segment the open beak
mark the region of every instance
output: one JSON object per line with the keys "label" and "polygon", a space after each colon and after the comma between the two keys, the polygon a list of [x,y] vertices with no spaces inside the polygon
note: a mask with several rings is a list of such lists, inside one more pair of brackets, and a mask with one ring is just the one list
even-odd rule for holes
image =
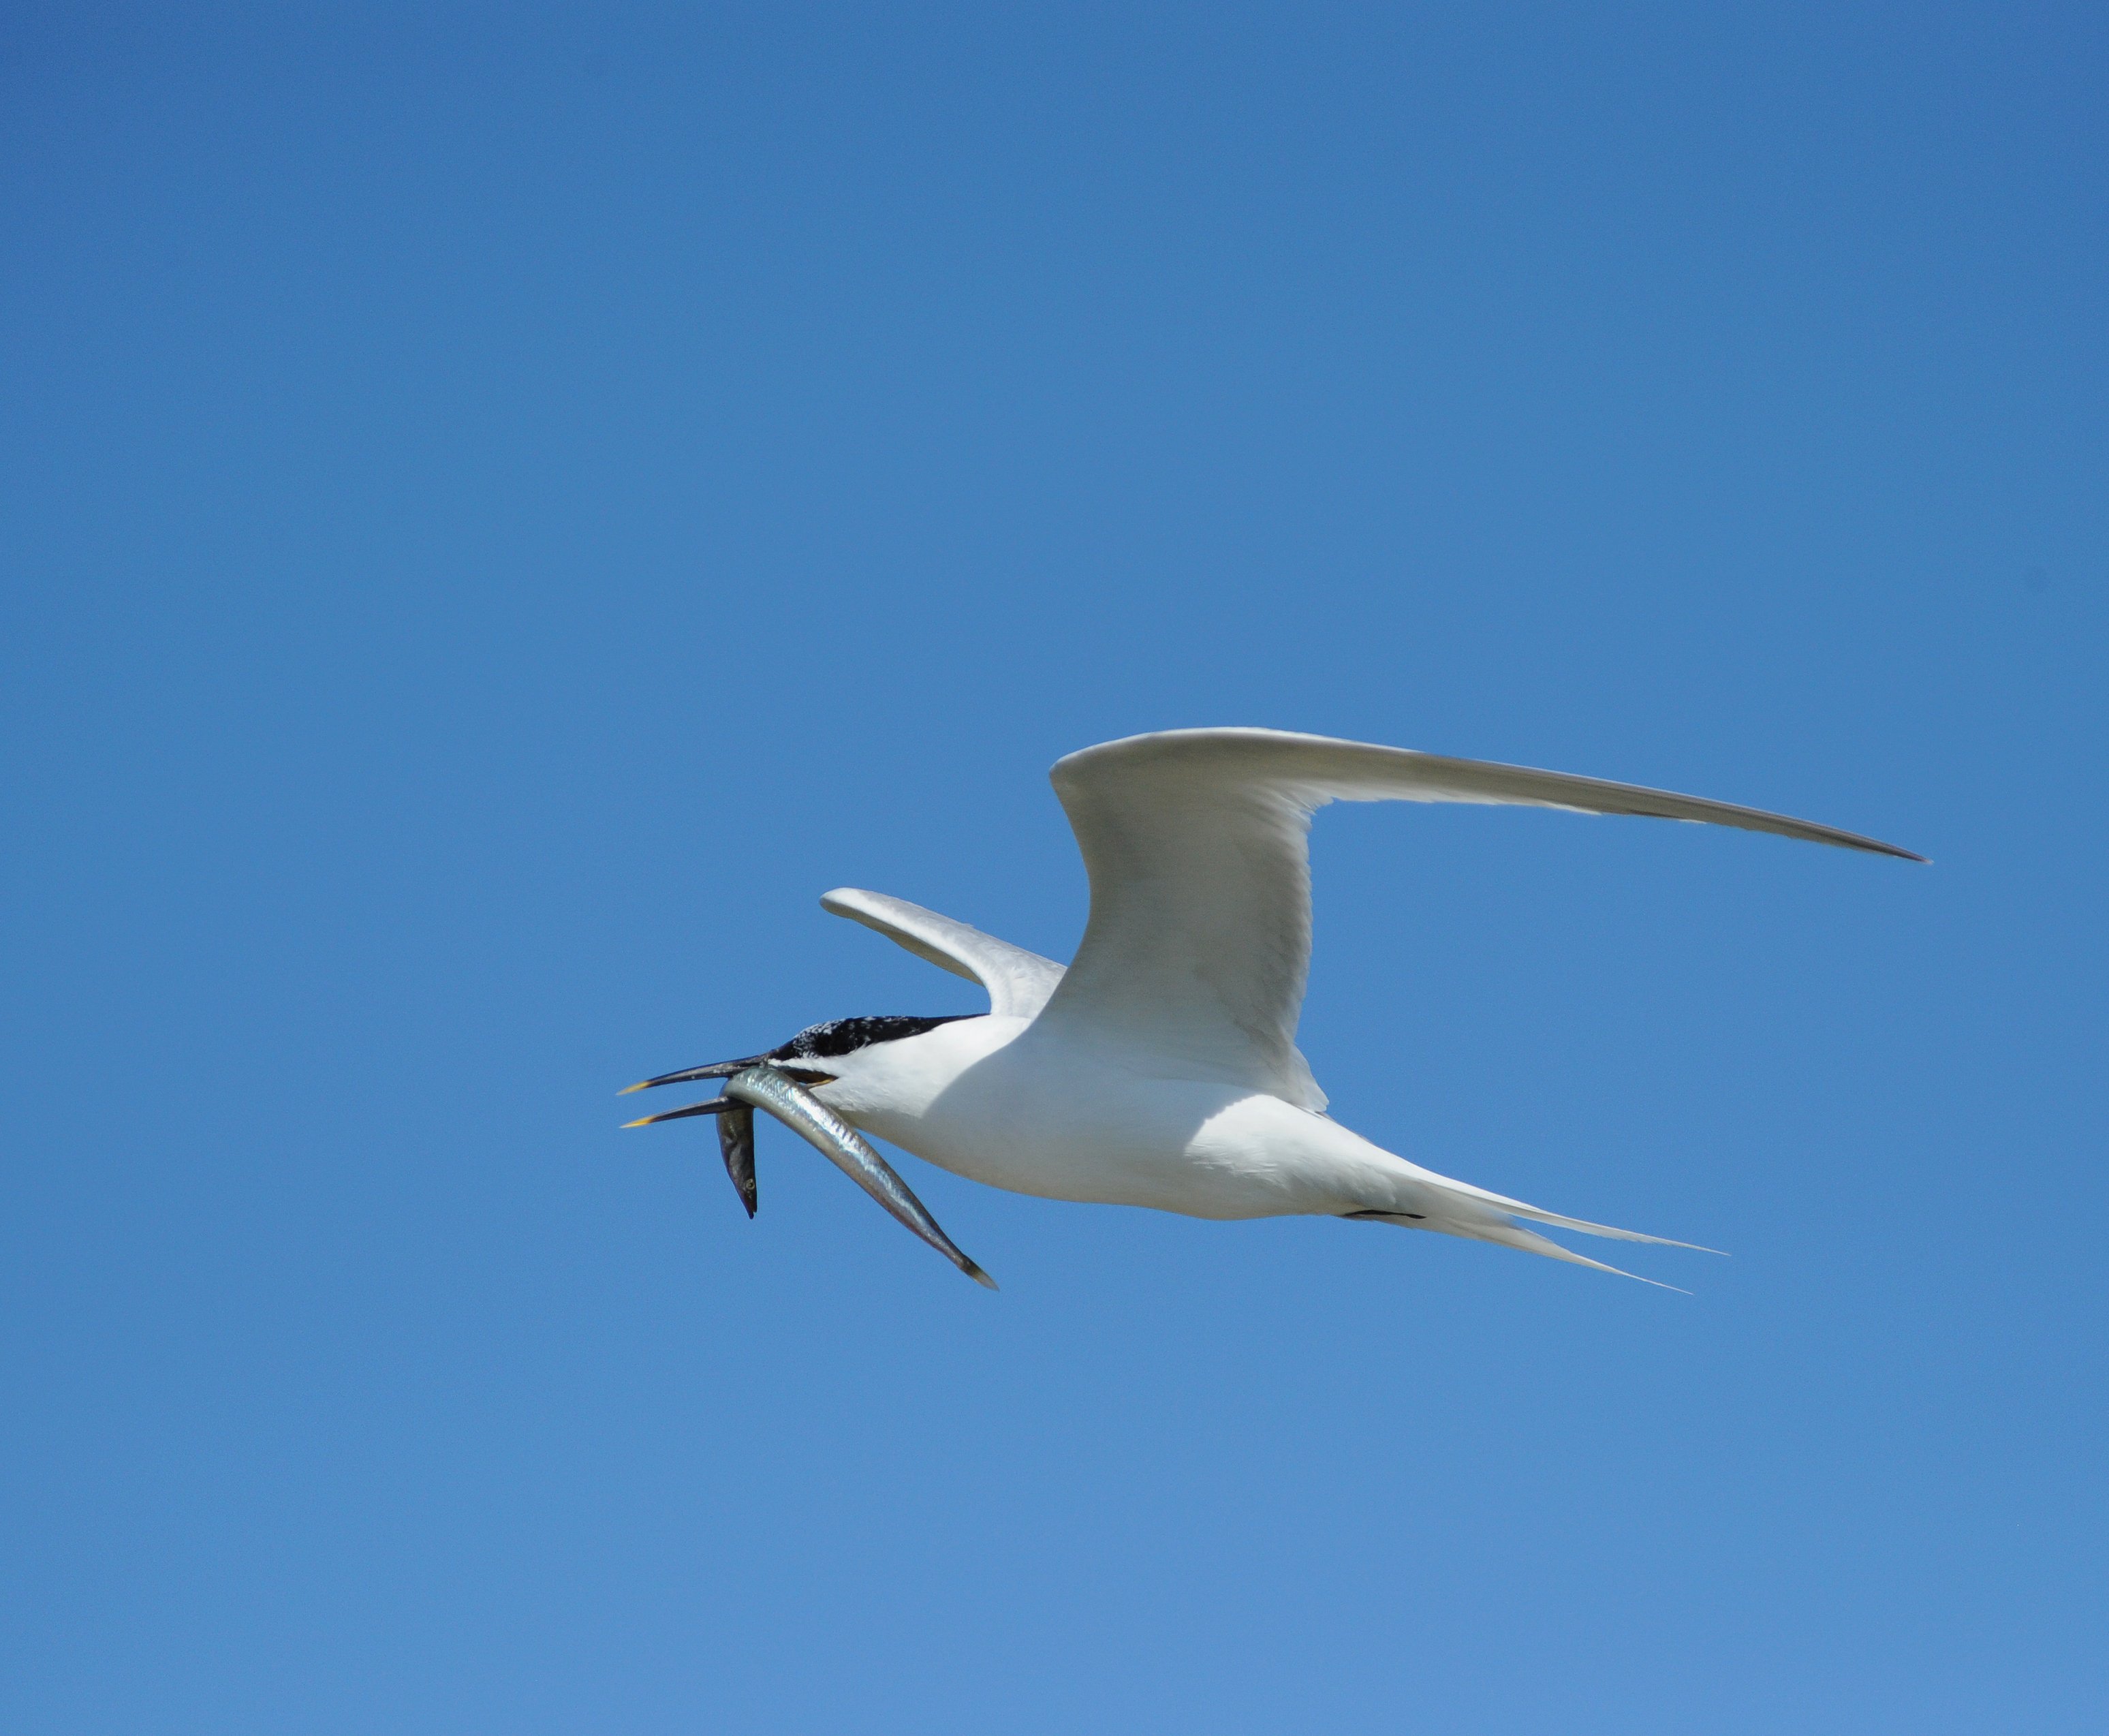
{"label": "open beak", "polygon": [[662,1076],[628,1089],[708,1078],[725,1078],[725,1096],[625,1124],[632,1127],[701,1114],[718,1115],[721,1149],[729,1173],[752,1218],[758,1203],[753,1165],[752,1119],[755,1107],[764,1109],[815,1146],[901,1224],[978,1282],[994,1291],[997,1286],[985,1272],[955,1245],[896,1172],[863,1137],[783,1070],[755,1059]]}

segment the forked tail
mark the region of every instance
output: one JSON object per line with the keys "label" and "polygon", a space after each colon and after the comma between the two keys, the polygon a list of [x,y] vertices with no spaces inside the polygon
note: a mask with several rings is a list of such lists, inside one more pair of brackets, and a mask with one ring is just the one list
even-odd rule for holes
{"label": "forked tail", "polygon": [[1357,1221],[1380,1222],[1481,1241],[1601,1270],[1685,1294],[1690,1293],[1578,1254],[1515,1221],[1520,1218],[1612,1239],[1717,1253],[1714,1250],[1558,1214],[1422,1171],[1411,1182],[1412,1200],[1381,1208],[1364,1209],[1343,1215]]}

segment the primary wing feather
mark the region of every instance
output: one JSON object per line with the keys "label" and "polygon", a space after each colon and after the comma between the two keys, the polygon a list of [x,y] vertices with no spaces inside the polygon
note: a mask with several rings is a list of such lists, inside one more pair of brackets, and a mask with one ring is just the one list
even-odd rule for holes
{"label": "primary wing feather", "polygon": [[1330,800],[1407,800],[1526,805],[1709,822],[1917,860],[1913,853],[1870,839],[1763,811],[1598,780],[1315,736],[1255,729],[1211,729],[1148,734],[1088,748],[1060,760],[1050,773],[1084,857],[1092,889],[1089,923],[1077,956],[1047,1003],[1041,1022],[1179,1075],[1245,1085],[1316,1110],[1326,1101],[1294,1041],[1307,974],[1311,925],[1307,834],[1312,813]]}

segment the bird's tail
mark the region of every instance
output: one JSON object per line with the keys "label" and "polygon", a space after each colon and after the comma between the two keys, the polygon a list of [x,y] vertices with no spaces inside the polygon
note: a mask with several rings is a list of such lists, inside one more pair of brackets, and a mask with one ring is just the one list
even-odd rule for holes
{"label": "bird's tail", "polygon": [[1664,1288],[1678,1289],[1575,1253],[1515,1220],[1522,1219],[1607,1238],[1715,1253],[1719,1251],[1559,1214],[1423,1171],[1413,1179],[1411,1200],[1348,1214],[1357,1220],[1382,1222],[1482,1241],[1630,1277]]}

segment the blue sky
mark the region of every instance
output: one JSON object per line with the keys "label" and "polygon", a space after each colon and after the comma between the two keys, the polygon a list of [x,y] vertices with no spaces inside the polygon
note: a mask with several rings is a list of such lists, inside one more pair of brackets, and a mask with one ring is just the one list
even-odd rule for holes
{"label": "blue sky", "polygon": [[[0,28],[0,527],[7,1140],[0,1245],[0,1706],[37,1731],[2087,1731],[2103,1723],[2103,1137],[2105,20],[2090,7],[1127,7],[11,8]],[[1469,809],[1331,808],[1316,829],[1317,952],[1301,1042],[1344,1121],[1430,1167],[1562,1210],[1731,1250],[1631,1256],[1690,1297],[1479,1246],[1313,1221],[1224,1225],[1003,1196],[901,1159],[903,1172],[1003,1293],[965,1284],[780,1128],[761,1130],[761,1215],[746,1221],[698,1123],[621,1134],[617,1086],[853,1013],[972,1011],[969,988],[817,907],[837,884],[895,893],[1064,958],[1082,925],[1084,879],[1044,771],[1063,752],[1143,729],[1258,723],[1640,781],[1810,816],[1927,852],[1932,868],[1658,823]]]}

